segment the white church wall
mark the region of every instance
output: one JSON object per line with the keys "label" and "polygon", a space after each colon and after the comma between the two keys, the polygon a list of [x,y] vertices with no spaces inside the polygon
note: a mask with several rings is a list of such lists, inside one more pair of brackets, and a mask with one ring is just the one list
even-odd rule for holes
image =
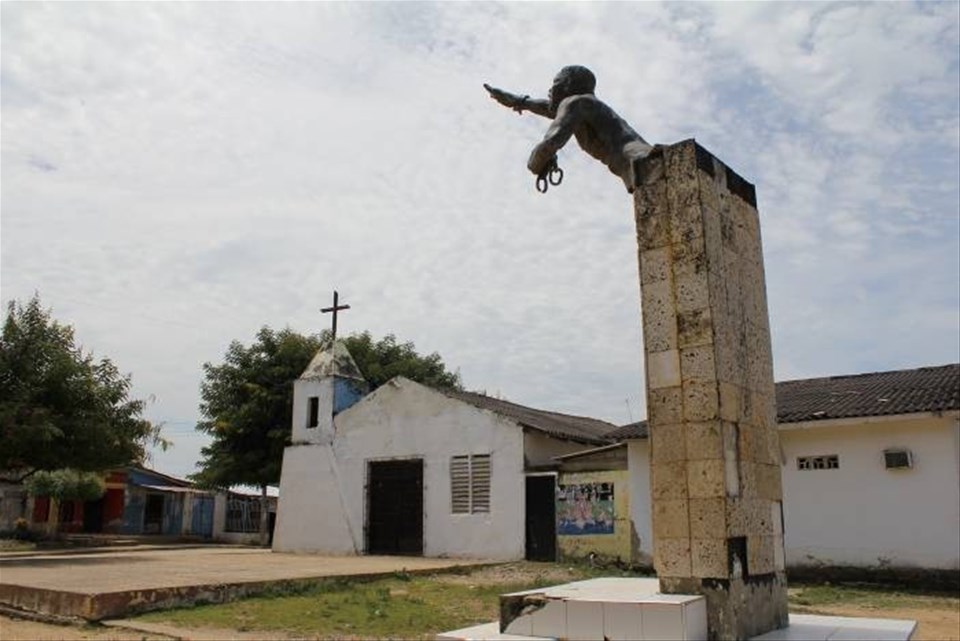
{"label": "white church wall", "polygon": [[[787,562],[791,565],[914,566],[928,568],[953,569],[960,567],[958,529],[960,522],[960,492],[953,434],[956,419],[938,417],[853,423],[837,421],[835,425],[810,423],[808,429],[781,429],[780,433],[785,462],[783,469],[785,540]],[[905,448],[912,452],[913,466],[908,469],[885,469],[884,449]],[[837,455],[838,469],[798,470],[797,457]]]}
{"label": "white church wall", "polygon": [[[350,514],[344,508],[332,447],[328,445],[304,444],[287,447],[284,452],[276,525],[272,549],[278,552],[309,552],[342,555],[357,554],[362,548],[357,547],[347,519]],[[362,520],[359,524],[362,534]]]}
{"label": "white church wall", "polygon": [[[514,424],[490,412],[480,410],[406,379],[395,379],[335,418],[337,436],[335,443],[342,487],[356,546],[363,551],[363,526],[366,515],[365,476],[368,461],[396,458],[423,458],[424,479],[424,556],[472,557],[507,560],[524,558],[523,432]],[[466,454],[490,454],[492,469],[490,513],[478,514],[451,514],[450,458]]]}
{"label": "white church wall", "polygon": [[[334,386],[328,381],[323,381],[316,379],[299,379],[294,382],[294,394],[296,401],[293,406],[292,431],[292,443],[328,443],[333,438],[330,430],[329,419],[323,418],[333,415],[333,394]],[[309,397],[316,397],[318,410],[318,427],[308,427],[309,415]]]}

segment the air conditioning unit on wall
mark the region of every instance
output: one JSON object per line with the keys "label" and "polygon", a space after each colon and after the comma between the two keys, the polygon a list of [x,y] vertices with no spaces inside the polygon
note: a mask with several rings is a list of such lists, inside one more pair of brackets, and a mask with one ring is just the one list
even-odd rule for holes
{"label": "air conditioning unit on wall", "polygon": [[905,469],[912,468],[913,464],[912,456],[912,452],[905,448],[897,448],[884,450],[885,469]]}

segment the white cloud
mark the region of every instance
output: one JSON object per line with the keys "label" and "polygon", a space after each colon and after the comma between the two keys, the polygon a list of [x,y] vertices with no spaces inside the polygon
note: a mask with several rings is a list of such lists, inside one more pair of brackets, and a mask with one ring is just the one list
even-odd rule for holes
{"label": "white cloud", "polygon": [[598,75],[598,93],[652,143],[694,137],[758,186],[778,376],[809,376],[957,360],[958,150],[960,143],[956,4],[351,3],[2,4],[2,297],[26,298],[36,289],[58,318],[75,325],[80,340],[133,374],[137,394],[157,396],[150,415],[168,421],[182,445],[157,459],[173,473],[189,473],[199,441],[185,430],[196,420],[201,363],[219,360],[231,339],[249,342],[260,325],[315,331],[328,322],[317,313],[335,286],[352,306],[341,328],[394,334],[460,368],[467,385],[532,405],[622,421],[644,415],[636,254],[631,205],[617,178],[572,145],[559,154],[565,183],[540,196],[524,163],[548,122],[501,108],[486,97],[481,82],[542,97],[559,66],[585,63]]}

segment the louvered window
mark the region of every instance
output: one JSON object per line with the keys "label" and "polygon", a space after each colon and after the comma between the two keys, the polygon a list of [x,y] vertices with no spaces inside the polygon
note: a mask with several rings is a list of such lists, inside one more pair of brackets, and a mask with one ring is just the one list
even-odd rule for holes
{"label": "louvered window", "polygon": [[457,514],[486,513],[490,512],[491,459],[490,455],[465,455],[452,457],[450,465],[451,483],[451,505],[452,513]]}

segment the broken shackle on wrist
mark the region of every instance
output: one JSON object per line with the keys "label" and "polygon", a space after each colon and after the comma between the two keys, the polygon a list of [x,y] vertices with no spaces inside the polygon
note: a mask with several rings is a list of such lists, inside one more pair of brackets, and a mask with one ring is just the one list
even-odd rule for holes
{"label": "broken shackle on wrist", "polygon": [[541,193],[546,194],[549,185],[557,186],[561,184],[564,174],[563,170],[558,165],[555,157],[539,176],[538,174],[536,181],[536,189]]}

